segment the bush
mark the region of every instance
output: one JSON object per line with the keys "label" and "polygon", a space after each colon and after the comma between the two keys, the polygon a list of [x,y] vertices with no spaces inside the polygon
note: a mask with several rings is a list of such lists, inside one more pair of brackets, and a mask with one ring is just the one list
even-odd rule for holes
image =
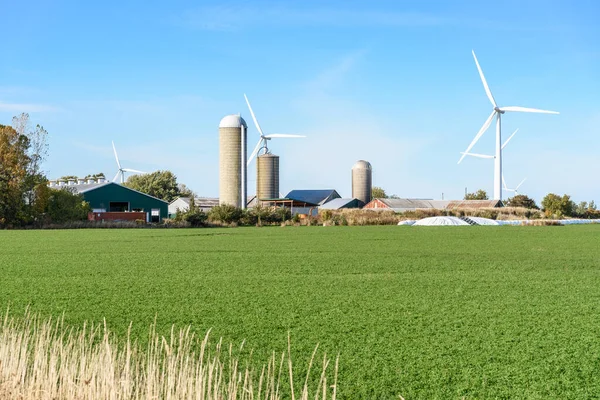
{"label": "bush", "polygon": [[565,194],[562,197],[552,193],[547,194],[542,201],[542,205],[545,215],[550,218],[562,218],[566,216],[572,216],[575,209],[575,205],[573,201],[571,201],[570,196]]}
{"label": "bush", "polygon": [[227,224],[235,223],[239,223],[243,215],[243,210],[239,208],[226,204],[216,206],[211,209],[208,214],[208,219],[211,221],[219,222]]}

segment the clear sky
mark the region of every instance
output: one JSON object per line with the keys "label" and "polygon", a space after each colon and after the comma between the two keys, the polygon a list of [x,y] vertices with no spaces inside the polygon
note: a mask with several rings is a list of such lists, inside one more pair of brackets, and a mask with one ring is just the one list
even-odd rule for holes
{"label": "clear sky", "polygon": [[[600,5],[596,0],[560,1],[348,1],[109,1],[1,1],[0,123],[10,124],[12,116],[24,111],[49,131],[50,156],[44,166],[49,178],[103,172],[112,179],[117,170],[110,143],[114,140],[124,167],[150,171],[168,169],[201,196],[218,196],[218,123],[225,114],[240,113],[249,124],[249,153],[259,138],[242,96],[246,92],[265,132],[308,135],[306,139],[272,140],[270,149],[281,157],[281,189],[335,188],[344,197],[351,196],[351,166],[361,158],[372,162],[374,184],[402,197],[459,199],[468,191],[481,188],[492,194],[493,160],[467,158],[457,166],[457,161],[491,111],[471,54],[474,48],[497,103],[561,111],[559,115],[507,113],[502,121],[505,139],[515,128],[521,128],[504,152],[504,175],[510,188],[527,177],[520,191],[539,200],[547,193],[570,194],[575,201],[600,200]],[[492,127],[471,151],[492,154],[494,147],[494,132]],[[249,194],[255,191],[255,163],[250,168]]]}

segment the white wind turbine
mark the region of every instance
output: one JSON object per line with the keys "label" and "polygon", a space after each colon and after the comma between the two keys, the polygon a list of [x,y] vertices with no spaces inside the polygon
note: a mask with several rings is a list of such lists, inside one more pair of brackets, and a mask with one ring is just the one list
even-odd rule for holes
{"label": "white wind turbine", "polygon": [[525,178],[513,189],[508,188],[506,184],[503,175],[502,177],[502,181],[504,189],[505,190],[510,192],[514,192],[516,196],[517,195],[519,194],[518,190],[521,185],[525,182],[527,178]]}
{"label": "white wind turbine", "polygon": [[260,135],[260,138],[258,142],[253,151],[248,159],[247,164],[249,166],[251,162],[258,154],[261,149],[264,149],[264,153],[268,153],[268,141],[274,138],[302,138],[307,137],[303,135],[283,134],[271,134],[265,135],[262,130],[253,111],[249,101],[246,95],[244,94],[245,99],[254,122],[257,129]]}
{"label": "white wind turbine", "polygon": [[499,107],[496,102],[490,90],[486,80],[473,50],[472,52],[473,56],[481,79],[487,96],[493,106],[493,110],[473,140],[468,147],[463,153],[458,163],[460,164],[466,155],[470,154],[471,149],[490,126],[495,115],[496,117],[496,146],[494,158],[495,159],[494,178],[494,191],[493,200],[502,200],[502,185],[501,181],[502,173],[501,115],[507,112],[526,112],[535,113],[560,114],[557,112],[523,107],[517,106]]}
{"label": "white wind turbine", "polygon": [[[496,157],[492,155],[472,153],[460,152],[465,156],[470,156],[479,158],[492,159]],[[523,179],[515,189],[509,189],[506,185],[503,174],[502,175],[502,182],[504,190],[507,191],[513,192],[516,194],[518,194],[517,190],[524,182],[527,178]],[[516,129],[501,147],[502,151],[510,141],[515,135],[518,131],[520,129]]]}
{"label": "white wind turbine", "polygon": [[142,174],[146,174],[146,172],[128,168],[122,168],[122,167],[119,160],[115,146],[113,140],[112,145],[113,149],[118,168],[118,172],[117,173],[113,179],[112,182],[116,182],[120,174],[120,183],[124,183],[125,179],[125,172],[135,173]]}

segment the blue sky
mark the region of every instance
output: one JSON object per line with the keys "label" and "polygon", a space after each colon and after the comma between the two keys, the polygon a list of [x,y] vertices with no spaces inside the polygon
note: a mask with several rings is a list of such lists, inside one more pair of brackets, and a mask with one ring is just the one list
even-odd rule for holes
{"label": "blue sky", "polygon": [[[249,152],[259,138],[242,96],[246,92],[265,132],[308,135],[306,139],[273,140],[269,148],[281,157],[281,192],[305,188],[335,188],[343,197],[351,194],[350,168],[358,158],[372,162],[374,184],[402,197],[461,199],[465,189],[493,191],[493,160],[467,158],[458,166],[457,161],[491,111],[471,54],[474,48],[497,103],[561,111],[560,115],[507,113],[502,121],[505,139],[515,128],[521,128],[504,152],[504,175],[510,187],[527,178],[520,191],[539,200],[548,192],[570,194],[575,201],[600,200],[600,27],[597,22],[600,6],[596,1],[518,1],[490,2],[468,1],[119,1],[89,2],[60,0],[21,2],[0,0],[2,49],[0,68],[0,123],[9,124],[12,116],[24,111],[50,132],[50,155],[44,166],[50,179],[68,174],[81,175],[102,171],[112,178],[117,171],[110,144],[114,139],[123,166],[148,171],[169,169],[201,196],[218,196],[218,123],[225,114],[241,113],[249,125]],[[495,133],[490,129],[472,151],[492,154]],[[249,194],[255,191],[255,164],[250,167]]]}

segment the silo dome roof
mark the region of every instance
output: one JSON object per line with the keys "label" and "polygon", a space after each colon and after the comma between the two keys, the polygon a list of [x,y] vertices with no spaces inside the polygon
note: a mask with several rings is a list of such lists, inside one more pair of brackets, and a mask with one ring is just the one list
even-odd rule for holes
{"label": "silo dome roof", "polygon": [[240,115],[236,114],[231,114],[233,115],[228,115],[226,116],[220,121],[219,128],[238,128],[242,126],[242,125],[247,128],[246,122],[245,121]]}
{"label": "silo dome roof", "polygon": [[358,160],[353,167],[353,169],[372,169],[371,165],[369,162],[362,160]]}

